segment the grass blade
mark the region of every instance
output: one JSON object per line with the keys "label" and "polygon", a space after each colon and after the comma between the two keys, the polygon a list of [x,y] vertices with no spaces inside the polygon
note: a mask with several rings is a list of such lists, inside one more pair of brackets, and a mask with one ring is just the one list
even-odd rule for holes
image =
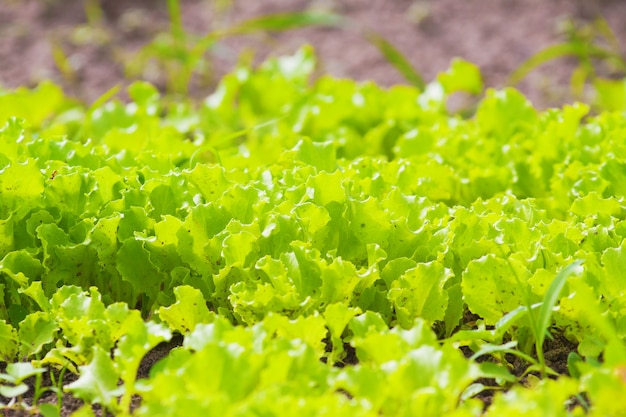
{"label": "grass blade", "polygon": [[561,43],[546,48],[536,53],[524,62],[513,72],[509,78],[509,84],[514,85],[518,83],[529,73],[536,68],[554,59],[569,56],[577,56],[579,50],[577,46],[570,43]]}
{"label": "grass blade", "polygon": [[475,360],[481,356],[493,353],[505,351],[509,351],[517,346],[517,341],[511,341],[502,345],[494,345],[488,343],[480,347],[480,349],[471,356],[469,360]]}
{"label": "grass blade", "polygon": [[508,313],[504,316],[495,324],[495,328],[493,331],[496,340],[501,340],[504,336],[507,331],[521,319],[527,315],[525,314],[533,314],[531,313],[542,305],[538,303],[528,306],[522,305]]}
{"label": "grass blade", "polygon": [[285,31],[310,26],[322,26],[339,27],[344,23],[343,18],[339,15],[327,13],[299,12],[293,13],[281,13],[268,15],[243,21],[243,22],[219,33],[224,36],[226,35],[243,34],[261,31]]}
{"label": "grass blade", "polygon": [[172,37],[175,41],[175,42],[179,43],[184,41],[185,33],[182,21],[182,17],[179,0],[168,0],[167,5],[170,18],[171,32]]}
{"label": "grass blade", "polygon": [[615,33],[605,18],[600,16],[593,22],[593,25],[596,29],[606,40],[612,49],[616,51],[620,51],[620,45],[619,40]]}
{"label": "grass blade", "polygon": [[545,295],[544,300],[539,311],[539,315],[536,324],[536,333],[538,341],[538,345],[542,346],[545,339],[546,332],[550,324],[554,306],[558,303],[559,296],[564,286],[567,279],[573,274],[577,272],[584,261],[582,260],[577,260],[564,268],[560,271],[552,282],[548,290]]}
{"label": "grass blade", "polygon": [[604,48],[596,46],[592,44],[576,42],[568,42],[554,45],[546,48],[536,53],[520,65],[510,76],[508,82],[511,86],[520,82],[529,73],[536,68],[552,60],[568,56],[573,56],[578,57],[579,62],[589,61],[590,58],[596,58],[610,61],[614,65],[620,69],[626,68],[626,63],[616,54]]}
{"label": "grass blade", "polygon": [[58,39],[54,39],[50,41],[52,57],[54,62],[65,80],[71,84],[75,82],[77,78],[76,73],[66,53],[65,52],[61,43]]}
{"label": "grass blade", "polygon": [[397,49],[389,42],[379,34],[372,32],[365,33],[365,38],[371,43],[379,49],[379,50],[385,57],[404,77],[408,82],[423,91],[425,87],[425,83],[422,76],[414,68],[411,64],[398,49]]}
{"label": "grass blade", "polygon": [[564,286],[567,279],[573,274],[577,272],[584,261],[582,260],[577,260],[567,266],[560,271],[552,282],[545,295],[539,313],[537,320],[532,320],[534,327],[536,353],[541,367],[542,375],[546,375],[546,365],[543,350],[543,345],[548,329],[550,325],[554,307],[559,300],[559,296]]}

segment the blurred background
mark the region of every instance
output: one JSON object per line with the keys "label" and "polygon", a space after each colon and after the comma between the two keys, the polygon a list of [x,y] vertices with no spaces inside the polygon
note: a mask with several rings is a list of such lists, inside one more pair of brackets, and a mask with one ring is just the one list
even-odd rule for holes
{"label": "blurred background", "polygon": [[364,81],[371,80],[384,86],[400,83],[420,84],[431,81],[438,72],[446,71],[453,57],[461,57],[480,66],[486,86],[499,88],[509,85],[519,87],[540,109],[577,100],[597,100],[600,94],[603,100],[626,101],[626,89],[624,85],[626,51],[621,41],[626,41],[626,0],[218,0],[0,0],[0,86],[11,89],[21,86],[33,87],[45,78],[61,84],[68,93],[89,103],[117,84],[125,85],[133,80],[142,79],[152,82],[164,92],[201,98],[211,93],[222,75],[232,70],[240,62],[255,64],[269,56],[292,53],[304,44],[312,44],[318,55],[318,72]]}

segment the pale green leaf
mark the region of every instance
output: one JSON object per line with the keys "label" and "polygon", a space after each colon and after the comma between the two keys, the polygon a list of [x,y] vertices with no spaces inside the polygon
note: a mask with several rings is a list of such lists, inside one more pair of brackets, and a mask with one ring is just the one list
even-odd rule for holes
{"label": "pale green leaf", "polygon": [[118,386],[118,382],[119,376],[115,369],[113,362],[108,353],[98,347],[94,347],[93,352],[93,359],[88,365],[79,367],[80,371],[80,375],[77,380],[65,386],[65,390],[71,392],[88,403],[96,404],[101,404],[106,407],[112,406],[117,396],[123,394],[123,387]]}
{"label": "pale green leaf", "polygon": [[177,287],[173,290],[176,296],[176,303],[168,307],[160,307],[158,314],[161,320],[163,320],[170,328],[183,334],[188,334],[193,331],[197,324],[204,323],[209,323],[213,321],[215,316],[207,307],[205,298],[199,290],[186,285]]}
{"label": "pale green leaf", "polygon": [[444,319],[448,304],[448,293],[444,288],[445,283],[453,276],[451,271],[445,268],[438,261],[428,263],[421,263],[405,272],[400,278],[392,283],[388,296],[395,309],[399,324],[405,328],[411,328],[416,317],[420,317],[432,322]]}
{"label": "pale green leaf", "polygon": [[18,333],[20,341],[20,356],[24,358],[28,358],[42,350],[43,346],[53,342],[58,328],[56,321],[51,318],[49,313],[43,312],[35,312],[28,315],[24,320],[19,323],[19,328]]}
{"label": "pale green leaf", "polygon": [[474,94],[480,94],[483,89],[483,83],[481,74],[479,68],[475,65],[469,62],[459,58],[454,58],[451,63],[450,67],[446,72],[440,73],[437,77],[438,80],[442,85],[447,94],[462,91]]}
{"label": "pale green leaf", "polygon": [[493,255],[489,255],[476,260],[471,261],[463,273],[462,280],[462,287],[465,301],[471,311],[481,316],[489,324],[494,324],[506,313],[514,310],[524,303],[523,288],[528,277],[528,273],[523,266],[513,261],[500,258]]}

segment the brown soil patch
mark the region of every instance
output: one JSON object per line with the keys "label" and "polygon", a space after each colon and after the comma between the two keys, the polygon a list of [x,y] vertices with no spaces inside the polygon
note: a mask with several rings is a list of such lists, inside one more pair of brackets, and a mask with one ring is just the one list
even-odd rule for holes
{"label": "brown soil patch", "polygon": [[[487,85],[501,88],[512,71],[535,52],[560,40],[558,24],[567,17],[589,19],[599,14],[606,17],[619,39],[626,37],[626,2],[615,0],[486,0],[481,1],[433,0],[267,0],[260,2],[233,0],[230,10],[218,11],[215,0],[183,0],[182,11],[185,27],[190,33],[201,34],[249,18],[275,12],[314,10],[330,11],[349,17],[359,26],[378,32],[403,52],[428,81],[446,68],[453,57],[459,56],[478,64],[483,70]],[[84,5],[88,1],[32,0],[0,0],[0,84],[11,89],[20,85],[33,86],[42,79],[49,78],[61,83],[70,93],[90,102],[116,84],[125,81],[124,63],[132,62],[135,52],[168,27],[168,14],[165,1],[101,0],[103,14],[98,28],[88,28]],[[194,83],[192,94],[201,98],[211,92],[217,79],[234,66],[243,50],[253,50],[259,59],[270,55],[291,53],[304,43],[311,43],[318,52],[322,70],[336,76],[375,81],[386,86],[405,81],[382,57],[378,50],[353,31],[323,28],[308,28],[280,34],[240,36],[219,44],[209,57],[213,67],[212,79],[205,83]],[[572,60],[562,59],[553,62],[532,73],[519,87],[541,108],[570,101],[567,87],[574,64]],[[63,50],[70,65],[71,75],[61,74],[53,58],[54,45],[58,51]],[[141,76],[163,86],[162,77],[148,66]]]}

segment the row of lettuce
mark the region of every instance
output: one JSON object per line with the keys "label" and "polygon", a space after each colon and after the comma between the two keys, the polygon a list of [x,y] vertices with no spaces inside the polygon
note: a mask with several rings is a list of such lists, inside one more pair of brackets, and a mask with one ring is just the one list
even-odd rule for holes
{"label": "row of lettuce", "polygon": [[[587,363],[579,365],[580,379],[566,377],[536,381],[531,388],[518,383],[503,364],[476,360],[481,356],[499,350],[496,345],[484,343],[478,334],[472,341],[482,346],[475,357],[467,359],[452,340],[440,341],[428,321],[418,318],[409,329],[390,328],[380,314],[337,303],[328,306],[323,312],[293,319],[271,312],[253,326],[237,326],[207,308],[202,292],[189,286],[178,286],[175,291],[177,301],[169,307],[161,307],[153,320],[145,321],[140,314],[123,303],[104,304],[95,287],[88,292],[73,286],[65,286],[49,300],[42,299],[41,311],[32,313],[20,324],[15,348],[24,356],[40,351],[44,345],[53,345],[43,359],[9,364],[5,375],[13,375],[14,394],[28,390],[24,380],[46,368],[62,367],[80,376],[74,382],[38,388],[41,398],[50,390],[69,392],[90,404],[95,403],[118,415],[150,416],[192,415],[197,416],[218,414],[228,416],[259,415],[299,415],[314,416],[329,413],[345,413],[358,416],[410,416],[422,413],[455,416],[547,415],[554,416],[585,415],[586,400],[576,401],[582,391],[593,406],[589,415],[621,415],[624,405],[610,400],[624,391],[624,367],[608,356],[604,365]],[[173,332],[184,335],[184,341],[139,380],[137,376],[144,356],[159,343],[171,340]],[[344,349],[338,342],[330,352],[322,338],[340,342],[346,333],[350,333],[350,343],[356,350],[357,365],[338,367],[320,361],[320,357],[339,358]],[[502,391],[485,412],[483,401],[472,397],[488,388]],[[45,415],[56,415],[50,402],[33,409]],[[77,411],[77,415],[92,415],[88,405]],[[488,379],[498,381],[503,386],[482,384]],[[136,395],[141,395],[141,406],[136,408]],[[7,334],[4,325],[0,330],[4,340]]]}
{"label": "row of lettuce", "polygon": [[[0,317],[0,359],[8,364],[0,394],[25,394],[23,379],[44,369],[66,369],[80,376],[74,383],[52,387],[126,414],[136,393],[143,399],[134,415],[286,415],[348,414],[353,415],[478,415],[483,412],[482,392],[504,391],[487,409],[488,415],[581,415],[618,415],[625,409],[613,400],[626,392],[626,296],[625,208],[626,148],[623,143],[626,118],[617,112],[592,116],[582,103],[539,113],[517,90],[487,91],[470,119],[446,112],[446,98],[457,91],[482,92],[478,69],[460,60],[422,92],[402,85],[388,89],[325,77],[309,82],[315,59],[308,48],[292,56],[270,61],[255,71],[242,67],[224,78],[216,92],[197,108],[186,102],[166,102],[149,84],[137,83],[129,87],[130,104],[104,98],[87,109],[73,102],[52,84],[0,94]],[[531,310],[545,299],[557,274],[573,262],[583,265],[566,282],[553,315],[554,330],[579,346],[567,376],[530,383],[511,364],[511,354],[528,361],[527,371],[538,370]],[[148,378],[136,379],[141,360],[151,348],[172,337],[172,332],[184,334],[184,342],[155,367]],[[351,361],[348,345],[356,348],[356,364],[340,368],[332,365]]]}

